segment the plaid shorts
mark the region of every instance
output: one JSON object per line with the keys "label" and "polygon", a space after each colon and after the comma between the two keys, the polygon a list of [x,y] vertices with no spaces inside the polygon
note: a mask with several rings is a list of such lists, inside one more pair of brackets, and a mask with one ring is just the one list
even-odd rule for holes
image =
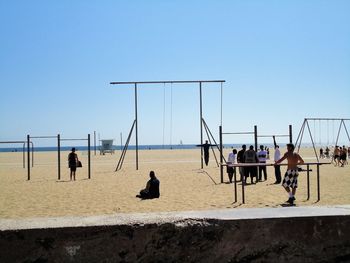
{"label": "plaid shorts", "polygon": [[298,171],[293,169],[294,170],[287,170],[284,176],[283,183],[282,181],[282,186],[286,187],[297,188],[298,180]]}

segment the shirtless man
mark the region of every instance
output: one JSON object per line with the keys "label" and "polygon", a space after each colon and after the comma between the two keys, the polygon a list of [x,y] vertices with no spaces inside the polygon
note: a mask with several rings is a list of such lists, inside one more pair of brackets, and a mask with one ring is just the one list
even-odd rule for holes
{"label": "shirtless man", "polygon": [[339,164],[340,151],[339,146],[335,146],[333,157],[332,163],[334,160],[335,166],[336,166],[340,165]]}
{"label": "shirtless man", "polygon": [[285,189],[289,195],[289,198],[287,202],[292,205],[294,203],[295,199],[295,195],[297,186],[298,176],[298,169],[297,165],[305,163],[304,162],[304,161],[298,153],[294,153],[294,148],[295,148],[293,144],[287,144],[287,151],[282,158],[276,161],[274,165],[277,165],[286,159],[287,159],[288,163],[287,170],[284,176],[283,180],[282,185]]}

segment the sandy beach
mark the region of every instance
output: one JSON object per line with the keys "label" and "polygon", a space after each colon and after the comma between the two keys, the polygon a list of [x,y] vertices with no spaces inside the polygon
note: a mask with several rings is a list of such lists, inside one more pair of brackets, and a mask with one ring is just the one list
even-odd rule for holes
{"label": "sandy beach", "polygon": [[[178,211],[232,208],[269,207],[278,207],[287,200],[287,195],[281,185],[273,185],[275,181],[273,167],[268,167],[268,180],[257,184],[246,186],[246,204],[241,204],[241,185],[238,183],[238,203],[233,203],[233,184],[229,184],[226,172],[224,179],[225,183],[220,184],[220,175],[219,170],[212,155],[208,168],[200,169],[200,149],[191,150],[143,150],[139,152],[140,158],[139,170],[135,171],[135,151],[128,151],[122,171],[114,172],[120,153],[101,155],[92,153],[92,178],[87,180],[87,152],[77,151],[78,155],[84,166],[77,171],[77,181],[69,181],[69,171],[66,160],[68,152],[62,152],[61,180],[57,181],[57,152],[35,152],[35,164],[32,169],[31,180],[27,181],[26,169],[22,168],[22,153],[0,153],[0,218],[50,217],[63,216],[116,214],[117,213]],[[306,172],[300,173],[296,202],[297,206],[350,204],[350,165],[335,168],[333,164],[320,166],[321,182],[321,201],[317,203],[316,182],[316,167],[312,167],[311,177],[311,198],[307,202]],[[150,170],[154,170],[161,183],[161,198],[152,200],[140,200],[134,196],[144,187]],[[315,160],[312,149],[302,149],[301,153],[307,163]],[[226,148],[225,157],[231,150]],[[282,175],[286,168],[282,167]],[[281,152],[286,150],[282,147]]]}

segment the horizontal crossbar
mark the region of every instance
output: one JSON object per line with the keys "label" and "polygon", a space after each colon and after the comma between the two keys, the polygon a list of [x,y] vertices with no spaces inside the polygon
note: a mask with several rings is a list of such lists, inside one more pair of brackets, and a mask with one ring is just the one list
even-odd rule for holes
{"label": "horizontal crossbar", "polygon": [[30,136],[30,138],[39,139],[45,139],[52,138],[56,138],[59,136],[55,135],[57,136]]}
{"label": "horizontal crossbar", "polygon": [[288,137],[291,135],[259,135],[256,137],[274,137],[272,136],[279,137]]}
{"label": "horizontal crossbar", "polygon": [[[273,163],[239,163],[233,164],[221,163],[222,166],[239,167],[244,167],[261,166],[275,166],[275,164]],[[307,165],[325,165],[332,164],[331,162],[325,163],[312,162],[310,163],[298,164],[298,166]],[[281,163],[277,165],[286,166],[289,164],[285,163]]]}
{"label": "horizontal crossbar", "polygon": [[1,144],[11,144],[22,143],[26,143],[26,141],[0,141]]}
{"label": "horizontal crossbar", "polygon": [[340,118],[305,118],[305,120],[320,120],[320,121],[324,120],[333,121],[333,120],[335,121],[350,120],[350,119]]}
{"label": "horizontal crossbar", "polygon": [[244,134],[254,134],[254,132],[224,132],[226,133],[221,133],[224,134],[229,135],[229,134],[233,135],[237,134],[235,135]]}
{"label": "horizontal crossbar", "polygon": [[75,141],[88,140],[87,138],[81,139],[77,138],[79,139],[59,139],[62,141]]}
{"label": "horizontal crossbar", "polygon": [[113,85],[132,84],[167,84],[167,83],[171,84],[190,83],[220,83],[227,82],[224,80],[189,80],[181,81],[172,80],[168,81],[140,81],[132,82],[128,81],[124,82],[111,82],[109,83]]}

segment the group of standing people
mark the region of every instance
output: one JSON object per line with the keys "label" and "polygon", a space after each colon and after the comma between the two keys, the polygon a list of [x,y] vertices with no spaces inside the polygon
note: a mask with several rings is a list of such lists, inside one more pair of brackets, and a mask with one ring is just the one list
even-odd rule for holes
{"label": "group of standing people", "polygon": [[[238,152],[234,148],[229,155],[227,161],[227,171],[230,182],[232,183],[232,179],[236,172],[236,167],[233,167],[232,164],[235,164],[237,158],[237,163],[258,163],[265,164],[268,158],[268,153],[266,148],[262,144],[260,147],[260,151],[256,152],[253,145],[250,145],[249,150],[246,149],[246,145],[242,145],[242,149]],[[268,180],[267,179],[267,175],[266,166],[262,165],[263,166],[255,166],[251,165],[253,166],[239,167],[240,179],[245,181],[246,184],[247,178],[250,177],[251,184],[255,184],[259,181],[262,181],[264,175],[264,181]],[[254,181],[255,178],[255,183]]]}
{"label": "group of standing people", "polygon": [[[263,180],[262,176],[264,175],[264,180],[267,181],[267,176],[266,165],[261,165],[255,166],[254,164],[266,164],[267,156],[267,152],[263,145],[260,146],[260,150],[256,152],[252,144],[247,151],[246,145],[242,145],[242,149],[238,152],[234,148],[229,155],[227,161],[227,171],[230,182],[232,183],[233,175],[236,175],[236,170],[235,163],[241,163],[252,164],[244,167],[239,167],[240,179],[244,184],[250,176],[251,185]],[[279,184],[282,182],[282,185],[288,194],[288,198],[287,202],[292,205],[295,200],[295,195],[298,184],[298,165],[304,163],[304,162],[300,155],[294,152],[295,146],[291,143],[287,144],[287,152],[282,157],[279,149],[279,145],[276,144],[275,137],[273,137],[275,150],[274,155],[274,168],[276,180],[274,184]],[[280,164],[282,162],[287,159],[287,170],[282,181]]]}
{"label": "group of standing people", "polygon": [[347,164],[347,158],[350,153],[350,147],[347,149],[344,144],[343,147],[335,146],[332,162],[336,163],[335,164],[335,166],[339,166],[344,167],[345,164]]}
{"label": "group of standing people", "polygon": [[335,165],[336,166],[344,167],[345,164],[347,164],[347,159],[350,154],[350,147],[346,148],[344,144],[342,147],[336,145],[334,149],[333,154],[334,155],[330,156],[330,150],[327,145],[326,149],[325,147],[325,150],[321,147],[319,151],[319,157],[323,159],[324,158],[332,158],[332,161]]}

